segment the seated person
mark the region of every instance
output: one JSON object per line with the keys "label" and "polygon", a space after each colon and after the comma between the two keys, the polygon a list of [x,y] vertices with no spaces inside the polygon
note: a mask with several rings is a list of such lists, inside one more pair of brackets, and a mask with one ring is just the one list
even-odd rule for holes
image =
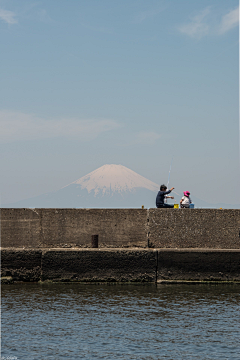
{"label": "seated person", "polygon": [[180,207],[183,208],[189,208],[189,206],[192,202],[190,198],[190,192],[188,191],[184,191],[183,193],[184,195],[180,201]]}
{"label": "seated person", "polygon": [[167,198],[175,199],[171,196],[165,196],[170,193],[175,188],[173,187],[167,191],[167,189],[166,185],[161,185],[160,188],[160,190],[157,195],[156,200],[156,207],[159,208],[172,208],[175,206],[173,205],[172,205],[164,203],[164,199]]}

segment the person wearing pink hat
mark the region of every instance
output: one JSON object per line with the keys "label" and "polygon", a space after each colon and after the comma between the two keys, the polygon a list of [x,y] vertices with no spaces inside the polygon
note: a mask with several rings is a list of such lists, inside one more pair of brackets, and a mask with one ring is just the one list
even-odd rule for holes
{"label": "person wearing pink hat", "polygon": [[188,191],[184,191],[183,193],[184,195],[180,201],[180,207],[183,208],[189,208],[189,206],[192,202],[190,198],[190,192]]}

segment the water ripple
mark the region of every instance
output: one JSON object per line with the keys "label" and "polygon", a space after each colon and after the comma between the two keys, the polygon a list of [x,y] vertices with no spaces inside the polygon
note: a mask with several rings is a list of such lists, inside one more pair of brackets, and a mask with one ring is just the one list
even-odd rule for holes
{"label": "water ripple", "polygon": [[16,284],[2,287],[2,357],[16,356],[18,360],[85,359],[218,359],[240,359],[240,347],[239,343],[240,333],[239,285],[161,285],[156,287],[152,285],[116,285],[52,284]]}

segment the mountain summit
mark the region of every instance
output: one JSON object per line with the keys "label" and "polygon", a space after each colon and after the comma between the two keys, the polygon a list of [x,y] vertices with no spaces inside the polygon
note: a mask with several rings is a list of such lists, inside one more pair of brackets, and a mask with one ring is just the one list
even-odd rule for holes
{"label": "mountain summit", "polygon": [[111,164],[112,165],[105,165],[99,168],[75,181],[67,186],[74,185],[80,185],[82,190],[85,189],[90,193],[93,192],[96,197],[100,192],[103,195],[109,195],[113,196],[115,192],[116,193],[121,193],[122,194],[127,191],[134,192],[137,188],[141,188],[156,192],[159,187],[158,185],[124,166]]}
{"label": "mountain summit", "polygon": [[124,166],[111,164],[112,165],[105,165],[82,177],[57,191],[41,195],[33,198],[20,201],[18,203],[7,205],[13,207],[53,208],[130,208],[140,208],[142,204],[146,207],[154,207],[156,195],[159,189],[158,185]]}

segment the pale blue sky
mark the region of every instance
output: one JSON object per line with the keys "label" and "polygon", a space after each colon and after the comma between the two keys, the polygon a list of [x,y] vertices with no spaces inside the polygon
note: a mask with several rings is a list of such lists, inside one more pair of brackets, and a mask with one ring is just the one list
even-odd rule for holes
{"label": "pale blue sky", "polygon": [[201,199],[211,202],[239,203],[239,136],[238,101],[238,0],[163,0],[153,1],[140,0],[110,1],[74,0],[42,1],[16,0],[6,1],[0,0],[1,83],[0,90],[1,191],[2,203],[11,202],[58,189],[105,164],[122,164],[157,183],[167,182],[170,163],[173,155],[171,183],[180,194],[185,189]]}

